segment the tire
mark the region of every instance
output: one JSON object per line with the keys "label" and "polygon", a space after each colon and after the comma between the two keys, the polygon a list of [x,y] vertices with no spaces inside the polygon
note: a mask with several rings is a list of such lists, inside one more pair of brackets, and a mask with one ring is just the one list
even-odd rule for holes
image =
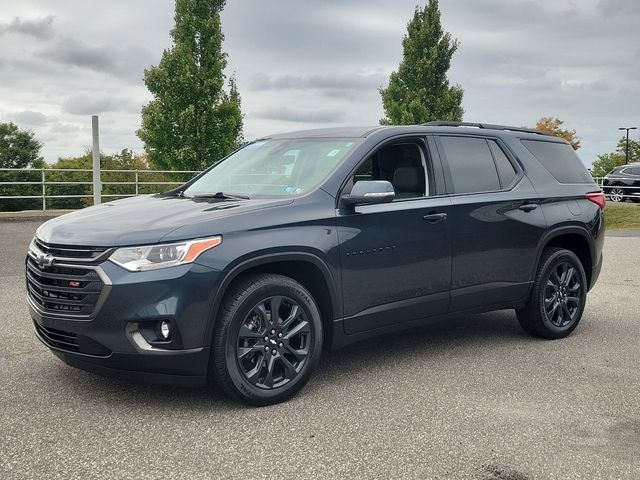
{"label": "tire", "polygon": [[558,248],[548,248],[543,251],[538,267],[531,296],[527,306],[523,309],[516,311],[518,320],[523,329],[531,335],[547,339],[557,339],[566,337],[578,326],[584,310],[588,286],[585,272],[582,264],[577,256],[569,250]]}
{"label": "tire", "polygon": [[[321,355],[323,335],[321,317],[317,306],[311,294],[300,284],[291,278],[275,274],[258,274],[245,277],[233,285],[225,296],[215,326],[212,353],[212,369],[218,385],[231,397],[254,406],[263,406],[282,402],[291,398],[304,387],[318,363]],[[278,310],[278,315],[274,318],[271,310]]]}
{"label": "tire", "polygon": [[625,194],[624,189],[615,186],[608,189],[608,193],[610,200],[617,203],[621,203],[625,201],[625,197],[624,196]]}

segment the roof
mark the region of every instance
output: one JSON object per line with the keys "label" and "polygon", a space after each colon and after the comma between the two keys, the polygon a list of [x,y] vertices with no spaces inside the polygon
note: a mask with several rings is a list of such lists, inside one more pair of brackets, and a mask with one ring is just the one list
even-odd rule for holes
{"label": "roof", "polygon": [[304,130],[282,133],[273,135],[269,135],[263,138],[275,139],[283,138],[354,138],[365,137],[372,132],[386,127],[378,126],[369,126],[367,127],[343,127],[316,129]]}
{"label": "roof", "polygon": [[478,133],[478,130],[482,130],[481,134],[510,135],[532,139],[543,139],[553,141],[564,142],[564,140],[552,136],[544,132],[517,127],[487,124],[462,122],[431,122],[421,125],[387,126],[340,127],[304,130],[283,133],[262,137],[265,139],[325,138],[365,138],[378,133],[435,133],[463,133],[467,132]]}

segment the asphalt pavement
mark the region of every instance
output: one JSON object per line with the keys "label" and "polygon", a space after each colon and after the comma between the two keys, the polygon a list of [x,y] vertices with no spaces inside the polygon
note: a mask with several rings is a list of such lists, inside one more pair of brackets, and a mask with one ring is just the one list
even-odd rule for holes
{"label": "asphalt pavement", "polygon": [[34,336],[25,298],[23,263],[27,246],[38,222],[0,222],[0,479],[175,478],[247,479],[360,478],[521,480],[528,479],[640,479],[640,236],[609,236],[605,243],[605,263],[599,282],[590,294],[581,324],[569,338],[557,341],[535,340],[522,332],[512,311],[469,316],[373,340],[324,355],[319,369],[302,393],[288,403],[262,408],[249,408],[229,400],[212,388],[193,390],[126,383],[76,370],[61,363]]}

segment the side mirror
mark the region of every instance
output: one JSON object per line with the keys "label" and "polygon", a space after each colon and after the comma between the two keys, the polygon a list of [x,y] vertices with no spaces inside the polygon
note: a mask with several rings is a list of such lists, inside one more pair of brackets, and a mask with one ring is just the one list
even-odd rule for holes
{"label": "side mirror", "polygon": [[354,185],[350,194],[341,196],[343,201],[346,205],[376,204],[387,203],[393,201],[395,197],[394,188],[390,182],[383,180],[368,180],[364,181],[357,181]]}

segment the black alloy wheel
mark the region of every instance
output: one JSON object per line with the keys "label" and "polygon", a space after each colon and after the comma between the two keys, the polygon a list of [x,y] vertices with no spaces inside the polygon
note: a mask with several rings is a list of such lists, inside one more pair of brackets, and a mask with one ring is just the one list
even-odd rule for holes
{"label": "black alloy wheel", "polygon": [[307,360],[313,339],[313,332],[303,308],[295,301],[290,298],[281,296],[272,296],[262,300],[252,308],[239,328],[236,353],[240,370],[251,384],[264,389],[279,388],[294,379],[301,371]]}
{"label": "black alloy wheel", "polygon": [[217,382],[228,395],[255,406],[269,405],[290,399],[306,384],[319,361],[322,348],[323,333],[320,312],[312,296],[304,286],[289,277],[269,273],[248,275],[233,283],[225,295],[219,314],[216,319],[212,347],[212,371]]}
{"label": "black alloy wheel", "polygon": [[570,262],[560,262],[551,271],[547,280],[544,296],[544,309],[547,320],[557,327],[561,328],[566,326],[575,320],[577,314],[580,310],[580,305],[582,301],[582,293],[583,285],[577,270]]}
{"label": "black alloy wheel", "polygon": [[581,319],[585,306],[588,287],[587,278],[582,263],[575,253],[569,250],[555,247],[545,249],[540,258],[530,298],[527,304],[524,308],[516,310],[518,320],[523,329],[532,335],[548,339],[557,339],[566,337],[576,328]]}

